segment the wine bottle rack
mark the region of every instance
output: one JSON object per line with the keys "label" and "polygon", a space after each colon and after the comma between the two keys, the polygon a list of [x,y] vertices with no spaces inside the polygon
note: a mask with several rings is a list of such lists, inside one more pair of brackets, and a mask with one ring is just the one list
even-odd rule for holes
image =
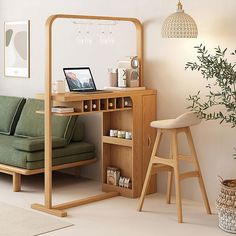
{"label": "wine bottle rack", "polygon": [[[86,100],[74,102],[60,102],[56,101],[53,105],[57,105],[69,107],[73,107],[74,108],[74,112],[62,113],[54,113],[54,115],[61,116],[65,116],[78,115],[90,113],[95,112],[106,112],[124,110],[128,110],[132,109],[132,99],[129,97],[114,97],[112,98],[106,98],[96,99]],[[129,101],[129,106],[124,105],[127,104],[127,98]],[[42,111],[37,111],[37,113],[45,113]]]}

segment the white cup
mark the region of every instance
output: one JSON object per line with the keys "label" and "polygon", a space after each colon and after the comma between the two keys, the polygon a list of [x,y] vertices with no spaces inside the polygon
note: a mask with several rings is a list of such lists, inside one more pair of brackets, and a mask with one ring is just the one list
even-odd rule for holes
{"label": "white cup", "polygon": [[108,69],[109,79],[109,86],[112,87],[117,87],[118,85],[118,78],[117,69],[111,68]]}
{"label": "white cup", "polygon": [[57,80],[56,82],[52,84],[53,86],[53,92],[56,93],[65,93],[65,84],[64,80]]}

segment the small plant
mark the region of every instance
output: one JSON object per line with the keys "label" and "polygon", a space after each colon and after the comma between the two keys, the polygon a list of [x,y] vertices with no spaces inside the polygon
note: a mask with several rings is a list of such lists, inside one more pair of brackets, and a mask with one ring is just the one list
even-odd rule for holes
{"label": "small plant", "polygon": [[[206,47],[201,44],[200,46],[196,46],[198,62],[187,62],[185,69],[189,69],[193,71],[198,71],[202,74],[203,78],[207,80],[208,84],[206,85],[207,93],[204,97],[204,99],[201,98],[201,94],[200,90],[196,95],[191,95],[186,99],[191,102],[191,105],[187,108],[193,111],[197,112],[200,118],[207,120],[220,120],[220,122],[230,123],[232,127],[236,127],[236,73],[235,68],[236,62],[231,62],[226,58],[227,48],[223,50],[219,47],[215,48],[214,54],[210,54],[206,48]],[[230,54],[233,59],[236,55],[236,50]]]}

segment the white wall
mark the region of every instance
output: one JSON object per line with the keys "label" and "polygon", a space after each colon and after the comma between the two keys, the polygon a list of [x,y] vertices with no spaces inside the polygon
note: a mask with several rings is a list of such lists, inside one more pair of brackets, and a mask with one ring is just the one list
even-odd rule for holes
{"label": "white wall", "polygon": [[[204,88],[204,82],[199,74],[183,70],[187,61],[195,60],[195,53],[192,47],[201,43],[212,49],[218,45],[231,49],[235,49],[236,33],[235,23],[236,19],[235,11],[236,7],[236,0],[208,0],[207,5],[205,0],[192,1],[183,1],[184,9],[197,21],[199,32],[199,39],[162,39],[160,34],[162,21],[175,10],[176,0],[128,0],[124,1],[106,0],[53,0],[49,1],[43,0],[39,1],[20,0],[0,0],[0,30],[1,40],[0,53],[1,57],[0,64],[0,94],[6,94],[32,97],[37,93],[43,90],[44,68],[44,24],[47,17],[52,14],[59,13],[102,15],[137,17],[143,22],[145,30],[145,86],[158,89],[158,98],[157,107],[159,119],[172,118],[186,111],[187,104],[186,97]],[[202,124],[192,129],[206,186],[211,202],[215,202],[218,190],[217,174],[227,178],[235,178],[235,171],[236,161],[232,158],[233,148],[235,144],[235,130],[225,125],[220,125],[216,122],[202,122]],[[30,19],[31,23],[31,79],[20,79],[4,78],[3,71],[3,21]],[[87,124],[89,133],[88,138],[99,145],[99,132],[94,136],[94,130],[99,130],[100,120],[95,116],[91,116]],[[193,184],[190,180],[183,184],[184,196],[195,199],[199,199],[198,186]],[[66,61],[68,47],[61,46],[60,54],[65,57],[57,61],[60,66],[55,65],[54,72],[57,78],[62,76],[60,68]],[[94,61],[104,61],[99,68],[105,68],[110,66],[107,60],[111,49],[109,48],[102,54],[94,52]],[[126,44],[122,44],[125,49],[120,55],[116,47],[112,48],[117,52],[116,57],[120,57],[127,49],[128,55],[133,54],[133,48],[128,39]],[[86,173],[92,172],[94,177],[98,177],[98,165],[86,169]],[[158,180],[158,187],[161,192],[165,190],[164,175]],[[65,42],[68,38],[64,34],[61,41]],[[99,79],[99,83],[103,84],[103,78]],[[132,37],[132,31],[126,35]],[[68,63],[73,63],[74,57]],[[114,63],[118,59],[112,59]]]}

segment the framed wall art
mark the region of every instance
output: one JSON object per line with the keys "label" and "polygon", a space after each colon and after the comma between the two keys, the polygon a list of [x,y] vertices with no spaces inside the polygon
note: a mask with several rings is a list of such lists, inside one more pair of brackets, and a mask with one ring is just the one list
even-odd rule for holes
{"label": "framed wall art", "polygon": [[30,78],[30,42],[29,38],[30,32],[30,20],[24,21],[5,22],[4,33],[5,37],[4,56],[4,75],[7,77],[17,77]]}

